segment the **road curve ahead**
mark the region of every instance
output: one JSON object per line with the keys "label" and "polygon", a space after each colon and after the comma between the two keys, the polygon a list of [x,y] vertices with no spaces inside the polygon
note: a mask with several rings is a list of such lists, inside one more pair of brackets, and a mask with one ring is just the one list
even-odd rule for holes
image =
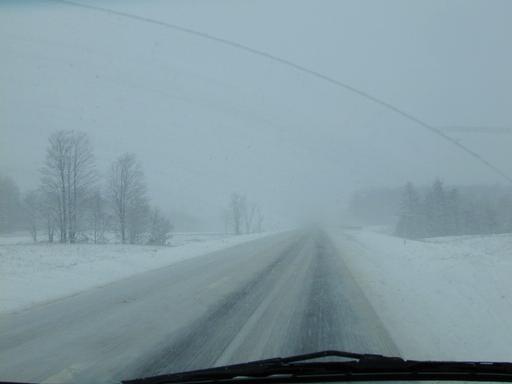
{"label": "road curve ahead", "polygon": [[227,364],[272,357],[311,352],[323,349],[336,349],[397,355],[397,350],[373,309],[343,262],[343,255],[336,251],[327,236],[319,231],[295,231],[270,236],[234,247],[129,278],[67,298],[14,314],[0,316],[0,381],[102,382]]}

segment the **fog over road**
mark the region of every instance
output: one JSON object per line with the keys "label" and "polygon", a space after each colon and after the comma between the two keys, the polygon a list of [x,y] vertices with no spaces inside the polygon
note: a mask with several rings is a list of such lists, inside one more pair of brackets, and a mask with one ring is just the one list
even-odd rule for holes
{"label": "fog over road", "polygon": [[234,363],[257,359],[311,352],[323,349],[336,349],[397,355],[398,351],[343,260],[342,250],[336,250],[326,235],[319,231],[293,231],[270,236],[221,251],[132,277],[64,299],[0,317],[0,380],[61,382],[78,381],[102,382]]}

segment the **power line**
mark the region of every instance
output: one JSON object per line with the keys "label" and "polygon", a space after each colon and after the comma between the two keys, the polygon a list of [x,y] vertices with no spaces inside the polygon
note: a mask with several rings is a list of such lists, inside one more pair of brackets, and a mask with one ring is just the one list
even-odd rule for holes
{"label": "power line", "polygon": [[141,16],[134,14],[93,5],[89,5],[68,0],[47,0],[59,3],[114,15],[138,21],[152,24],[184,33],[208,40],[238,49],[270,60],[292,68],[298,71],[309,75],[356,94],[367,100],[371,101],[415,123],[454,145],[511,183],[512,183],[512,178],[498,167],[488,161],[476,152],[446,134],[440,129],[435,127],[386,101],[357,88],[326,75],[270,53],[250,47],[240,43],[222,38],[189,28],[178,25]]}
{"label": "power line", "polygon": [[484,134],[512,134],[512,128],[503,126],[439,126],[438,129],[445,131],[463,133],[468,133],[473,134],[471,133]]}

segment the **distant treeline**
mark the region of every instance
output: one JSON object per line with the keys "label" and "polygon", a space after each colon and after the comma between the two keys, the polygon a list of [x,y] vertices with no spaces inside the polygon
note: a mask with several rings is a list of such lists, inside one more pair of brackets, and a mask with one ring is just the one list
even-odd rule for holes
{"label": "distant treeline", "polygon": [[430,187],[416,187],[413,183],[408,183],[402,188],[365,191],[360,191],[354,195],[350,205],[351,214],[365,224],[383,224],[394,225],[396,235],[407,238],[418,238],[442,236],[474,234],[487,234],[512,232],[512,188],[499,185],[489,186],[456,186],[447,187],[439,180],[435,180]]}

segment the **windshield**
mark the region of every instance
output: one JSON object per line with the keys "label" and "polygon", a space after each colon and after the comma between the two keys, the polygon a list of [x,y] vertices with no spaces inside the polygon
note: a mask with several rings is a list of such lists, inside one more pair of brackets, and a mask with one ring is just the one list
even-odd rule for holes
{"label": "windshield", "polygon": [[512,361],[510,322],[512,315],[512,48],[511,1],[381,1],[289,0],[235,1],[3,0],[0,6],[0,381],[106,382],[327,350],[380,354],[410,359]]}

